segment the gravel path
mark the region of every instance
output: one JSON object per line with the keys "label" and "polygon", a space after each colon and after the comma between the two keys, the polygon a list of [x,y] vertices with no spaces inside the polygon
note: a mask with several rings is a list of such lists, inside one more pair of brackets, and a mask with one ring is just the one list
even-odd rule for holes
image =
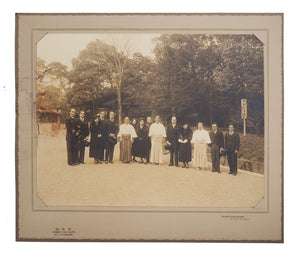
{"label": "gravel path", "polygon": [[88,158],[88,149],[86,153],[85,164],[72,167],[66,164],[66,144],[64,131],[55,137],[40,135],[38,140],[37,179],[37,187],[39,195],[47,205],[66,206],[162,206],[195,207],[252,207],[258,204],[264,196],[264,176],[241,171],[236,176],[228,175],[228,168],[222,168],[221,174],[213,173],[209,170],[199,171],[192,168],[186,169],[168,166],[169,155],[164,155],[164,164],[160,166],[139,164],[140,163],[123,164],[118,162],[118,144],[115,150],[115,164],[94,164],[92,159]]}

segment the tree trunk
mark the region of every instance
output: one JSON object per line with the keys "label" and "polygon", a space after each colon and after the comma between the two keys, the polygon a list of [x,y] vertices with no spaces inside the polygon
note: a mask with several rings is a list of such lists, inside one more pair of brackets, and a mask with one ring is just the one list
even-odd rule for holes
{"label": "tree trunk", "polygon": [[121,92],[122,78],[120,75],[119,82],[117,89],[117,93],[118,107],[118,116],[119,126],[121,125],[122,121],[122,107]]}
{"label": "tree trunk", "polygon": [[211,88],[210,95],[210,101],[209,105],[210,115],[210,125],[212,124],[213,120],[213,113],[214,97],[214,85],[212,79],[210,79],[210,88],[211,86],[210,90]]}

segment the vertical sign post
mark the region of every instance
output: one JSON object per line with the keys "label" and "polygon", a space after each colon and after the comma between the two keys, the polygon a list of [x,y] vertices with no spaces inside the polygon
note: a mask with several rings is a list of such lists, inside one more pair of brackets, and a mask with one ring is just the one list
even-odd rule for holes
{"label": "vertical sign post", "polygon": [[247,99],[241,99],[241,117],[243,120],[244,136],[246,136],[246,127],[247,111]]}

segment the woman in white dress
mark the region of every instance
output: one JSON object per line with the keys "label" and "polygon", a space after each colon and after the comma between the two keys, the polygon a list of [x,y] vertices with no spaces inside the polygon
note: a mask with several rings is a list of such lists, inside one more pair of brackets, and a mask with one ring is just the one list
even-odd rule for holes
{"label": "woman in white dress", "polygon": [[203,124],[204,123],[200,122],[198,124],[198,128],[193,134],[191,142],[194,146],[193,162],[193,166],[197,168],[199,170],[203,170],[203,169],[208,167],[207,160],[207,145],[212,142],[211,141],[209,135],[207,131],[203,129]]}

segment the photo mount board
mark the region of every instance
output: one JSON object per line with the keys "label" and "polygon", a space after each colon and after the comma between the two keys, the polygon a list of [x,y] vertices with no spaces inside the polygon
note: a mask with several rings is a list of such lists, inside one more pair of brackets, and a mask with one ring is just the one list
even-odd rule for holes
{"label": "photo mount board", "polygon": [[[16,14],[16,210],[16,240],[21,241],[178,241],[243,242],[283,242],[283,14],[200,14],[182,14]],[[255,35],[264,42],[265,142],[265,201],[255,209],[223,208],[175,207],[88,207],[73,206],[63,207],[47,206],[36,192],[36,158],[37,148],[35,134],[35,85],[36,45],[46,34],[53,33],[109,33],[113,32],[124,33],[199,33],[204,34],[223,33],[233,34],[250,33]]]}

